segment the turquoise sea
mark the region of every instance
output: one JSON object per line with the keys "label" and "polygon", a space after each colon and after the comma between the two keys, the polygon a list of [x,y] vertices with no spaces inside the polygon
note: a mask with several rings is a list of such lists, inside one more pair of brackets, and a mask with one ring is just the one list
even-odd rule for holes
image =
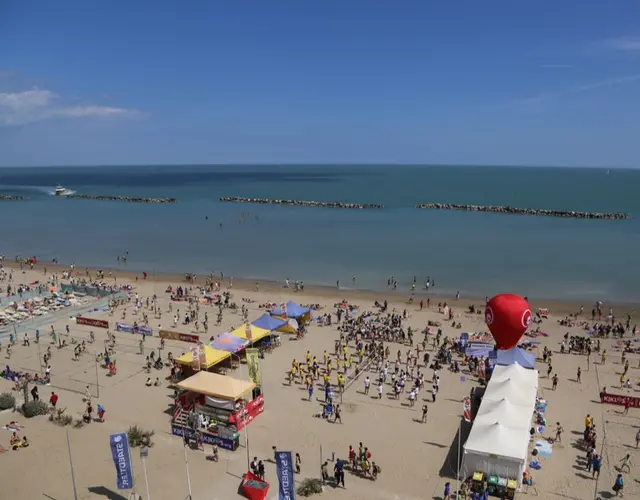
{"label": "turquoise sea", "polygon": [[[534,297],[584,301],[607,300],[640,302],[640,170],[568,168],[469,166],[332,166],[233,166],[147,166],[0,168],[0,193],[29,196],[27,201],[0,201],[2,228],[0,252],[10,258],[18,254],[90,266],[117,266],[117,256],[129,251],[128,269],[152,272],[221,272],[239,278],[283,280],[286,276],[311,284],[352,286],[352,274],[356,274],[356,289],[386,289],[390,275],[399,281],[399,293],[407,292],[415,274],[421,286],[429,275],[435,282],[434,293],[481,297],[504,291]],[[585,220],[483,213],[418,210],[411,206],[425,202],[445,202],[606,212],[627,212],[633,216],[628,220]],[[384,210],[350,210],[219,203],[220,195],[386,204]],[[177,205],[137,204],[60,198],[50,195],[57,183],[84,194],[178,197]],[[250,214],[240,222],[242,211]]]}

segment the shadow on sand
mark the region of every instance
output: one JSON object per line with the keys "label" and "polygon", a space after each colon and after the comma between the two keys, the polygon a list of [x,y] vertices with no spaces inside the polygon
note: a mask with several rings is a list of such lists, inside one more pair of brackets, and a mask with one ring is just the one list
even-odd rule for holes
{"label": "shadow on sand", "polygon": [[439,472],[440,477],[455,479],[458,471],[458,466],[462,467],[463,452],[462,447],[466,441],[471,430],[471,424],[460,418],[460,424],[443,464]]}
{"label": "shadow on sand", "polygon": [[88,487],[88,491],[94,494],[106,497],[109,500],[129,500],[129,499],[110,489],[103,486],[96,487]]}

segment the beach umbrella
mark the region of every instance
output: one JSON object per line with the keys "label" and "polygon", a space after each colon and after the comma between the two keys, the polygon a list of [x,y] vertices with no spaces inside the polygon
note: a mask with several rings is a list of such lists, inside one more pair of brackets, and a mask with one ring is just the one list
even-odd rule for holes
{"label": "beach umbrella", "polygon": [[514,294],[501,294],[492,298],[487,304],[485,311],[485,321],[495,340],[497,348],[503,350],[511,349],[516,346],[531,322],[531,313],[528,302],[522,297]]}

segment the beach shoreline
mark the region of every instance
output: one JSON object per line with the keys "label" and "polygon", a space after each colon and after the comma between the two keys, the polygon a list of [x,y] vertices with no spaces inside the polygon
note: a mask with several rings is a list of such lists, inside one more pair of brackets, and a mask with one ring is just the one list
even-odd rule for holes
{"label": "beach shoreline", "polygon": [[[255,280],[225,275],[220,289],[242,292],[253,292],[258,284],[260,291],[281,297],[299,294],[304,296],[315,297],[319,303],[329,299],[339,302],[343,300],[370,303],[387,301],[396,305],[404,305],[418,308],[421,300],[431,300],[431,307],[437,307],[438,303],[447,303],[459,312],[466,312],[471,304],[483,310],[487,297],[465,296],[456,299],[455,295],[439,293],[433,289],[428,291],[416,288],[412,305],[408,301],[411,295],[411,290],[380,290],[360,289],[353,287],[334,287],[305,283],[303,291],[297,292],[291,287],[285,287],[284,281],[259,279]],[[180,273],[159,272],[155,270],[148,270],[146,280],[142,274],[146,271],[129,268],[127,263],[116,267],[102,266],[93,266],[89,267],[75,264],[75,276],[79,278],[85,276],[87,269],[93,278],[98,270],[105,272],[105,282],[109,282],[109,272],[116,278],[119,285],[130,284],[135,287],[136,279],[150,283],[170,283],[174,286],[183,285],[194,285],[186,280],[187,271]],[[540,309],[546,309],[554,316],[563,317],[578,313],[584,307],[583,318],[590,319],[590,311],[596,305],[585,301],[548,299],[535,299],[529,301],[533,314]],[[631,301],[627,302],[613,301],[609,302],[603,297],[603,310],[613,309],[615,316],[621,318],[629,314],[633,317],[640,307],[640,303]],[[70,270],[70,264],[60,263],[55,264],[38,262],[33,269],[43,271],[46,266],[48,275]],[[3,266],[20,271],[20,262],[4,259]],[[196,286],[203,285],[209,275],[197,274]],[[14,284],[20,282],[14,274]],[[165,293],[164,289],[155,292],[159,294]],[[234,280],[229,288],[229,278]],[[213,274],[219,280],[220,274]],[[509,289],[502,293],[512,293]]]}

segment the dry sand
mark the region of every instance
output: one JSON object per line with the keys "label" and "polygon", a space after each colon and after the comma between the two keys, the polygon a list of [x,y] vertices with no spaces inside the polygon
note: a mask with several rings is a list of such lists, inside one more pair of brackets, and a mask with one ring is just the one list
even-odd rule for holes
{"label": "dry sand", "polygon": [[[284,378],[293,358],[302,359],[308,349],[321,360],[323,351],[333,352],[336,328],[312,326],[304,340],[294,341],[283,335],[282,346],[266,356],[262,366],[265,411],[248,426],[251,458],[269,459],[272,445],[301,454],[303,472],[296,478],[319,477],[320,461],[333,455],[346,458],[348,446],[364,442],[383,471],[376,482],[346,474],[346,490],[328,488],[323,497],[347,499],[420,499],[441,497],[444,485],[455,468],[457,448],[456,437],[464,398],[476,382],[470,375],[464,382],[447,370],[441,373],[441,388],[436,404],[429,403],[429,423],[419,424],[421,401],[409,409],[405,394],[399,402],[385,397],[380,401],[362,393],[362,381],[358,381],[344,393],[342,425],[311,417],[320,404],[307,402],[302,385],[285,386]],[[533,472],[535,486],[520,496],[584,499],[610,494],[616,472],[614,468],[628,450],[632,455],[632,474],[626,474],[625,497],[640,498],[640,487],[634,475],[640,455],[634,448],[640,410],[631,409],[628,415],[621,415],[621,408],[598,403],[599,386],[617,387],[621,366],[611,339],[602,342],[610,354],[607,364],[586,366],[586,356],[554,354],[553,365],[561,380],[555,392],[546,378],[546,365],[539,361],[541,375],[540,394],[549,401],[547,421],[563,423],[565,446],[555,446],[552,457],[543,459],[543,470]],[[152,499],[184,499],[188,494],[183,440],[170,434],[171,389],[143,385],[148,375],[142,370],[144,357],[138,354],[138,336],[117,332],[118,376],[108,378],[104,369],[99,369],[100,396],[93,401],[105,405],[107,421],[69,430],[78,495],[80,499],[118,498],[108,436],[136,424],[157,432],[146,464]],[[17,419],[26,426],[23,432],[32,442],[29,448],[0,454],[0,482],[4,498],[52,498],[58,500],[74,498],[64,431],[41,416],[27,420],[10,411],[0,413],[0,426]],[[386,299],[401,312],[406,307],[411,317],[405,324],[422,331],[428,320],[443,321],[435,309],[422,311],[405,303],[406,296],[309,289],[302,293],[264,284],[258,293],[236,282],[232,291],[239,307],[242,297],[251,298],[249,320],[263,314],[257,304],[293,300],[299,303],[321,303],[326,313],[344,295],[362,311],[372,308],[373,298]],[[194,500],[237,498],[238,479],[247,469],[247,453],[242,432],[241,447],[235,452],[220,451],[220,463],[209,462],[202,451],[187,451]],[[52,362],[54,389],[61,396],[58,405],[79,418],[84,408],[81,391],[89,383],[95,393],[96,372],[93,354],[84,354],[80,361],[72,361],[72,348],[54,349]],[[603,444],[604,463],[600,481],[591,480],[580,465],[585,452],[577,447],[586,413],[593,415],[599,430],[599,447]],[[178,277],[163,277],[135,282],[131,275],[120,274],[119,283],[130,282],[141,297],[159,294],[163,321],[150,320],[154,329],[171,327],[166,286],[179,284]],[[22,347],[20,337],[9,361],[3,348],[0,361],[17,370],[39,371],[38,347]],[[454,338],[462,331],[484,331],[483,315],[466,315],[463,301],[453,304],[463,330],[443,326],[444,334]],[[550,336],[541,341],[556,352],[563,333],[582,334],[581,329],[560,327],[554,315],[542,325]],[[240,315],[225,310],[223,325],[214,327],[217,307],[200,307],[209,311],[209,336],[242,324]],[[60,320],[53,325],[59,332],[69,323],[73,337],[86,340],[93,329],[100,348],[107,331]],[[137,491],[146,497],[143,469],[136,448],[132,452]],[[13,283],[26,283],[45,278],[40,267],[23,273],[15,269]],[[274,464],[267,462],[266,479],[272,483],[271,498],[278,498]],[[192,345],[167,340],[167,349],[179,356]],[[122,305],[113,317],[104,312],[91,315],[114,323],[122,314]],[[638,360],[632,355],[630,375],[637,388]],[[48,326],[42,328],[41,351],[50,343]],[[157,338],[146,338],[147,353],[160,344]],[[0,444],[8,448],[9,431],[0,430]],[[583,368],[582,384],[574,382],[578,365]],[[11,391],[12,384],[0,379],[0,391]],[[41,399],[48,399],[50,388],[39,386]],[[248,378],[242,365],[232,376]],[[393,356],[398,348],[405,353],[407,346],[390,345]],[[132,305],[127,306],[127,322],[132,323]],[[420,398],[429,397],[429,383]],[[575,310],[575,305],[564,305],[565,310]],[[432,371],[423,368],[428,381]],[[550,425],[547,434],[551,435],[555,426]],[[152,376],[168,373],[153,371]],[[182,305],[173,303],[174,311]]]}

